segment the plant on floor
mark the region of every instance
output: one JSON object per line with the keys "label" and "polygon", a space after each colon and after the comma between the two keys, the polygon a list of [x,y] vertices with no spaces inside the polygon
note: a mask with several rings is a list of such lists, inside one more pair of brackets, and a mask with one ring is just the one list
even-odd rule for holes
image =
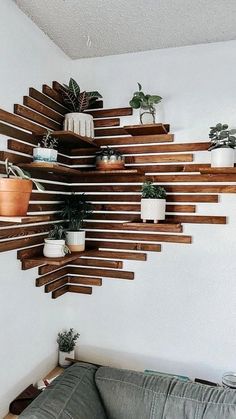
{"label": "plant on floor", "polygon": [[76,333],[73,328],[68,329],[70,330],[65,330],[61,332],[58,333],[57,341],[58,345],[60,351],[65,352],[70,352],[75,348],[76,342],[80,335],[77,331]]}
{"label": "plant on floor", "polygon": [[236,148],[236,136],[232,135],[236,133],[236,129],[227,129],[229,128],[228,124],[217,123],[215,127],[210,127],[210,131],[209,136],[211,144],[209,148],[209,151],[219,148]]}
{"label": "plant on floor", "polygon": [[68,109],[73,112],[82,112],[86,110],[89,106],[91,106],[95,103],[98,98],[102,98],[101,94],[97,91],[91,91],[89,92],[85,91],[81,91],[80,87],[76,81],[72,78],[70,78],[69,83],[68,85],[64,84],[64,88],[62,89],[61,90],[62,96],[65,104]]}
{"label": "plant on floor", "polygon": [[69,221],[69,225],[66,234],[66,240],[67,244],[71,251],[83,251],[85,247],[85,231],[81,230],[83,225],[83,221],[92,213],[92,207],[91,203],[87,202],[86,194],[77,194],[73,193],[73,194],[67,196],[62,205],[62,209],[61,214],[65,221]]}
{"label": "plant on floor", "polygon": [[136,109],[140,109],[140,122],[143,123],[155,123],[155,119],[156,111],[155,105],[156,105],[161,102],[162,98],[161,96],[155,95],[145,94],[142,90],[142,86],[140,83],[136,83],[138,84],[138,91],[134,92],[133,96],[129,103],[132,108]]}
{"label": "plant on floor", "polygon": [[115,169],[113,170],[119,169],[123,169],[124,167],[124,158],[122,154],[117,149],[113,148],[111,148],[107,146],[101,150],[95,153],[96,155],[96,168],[99,170],[110,170]]}
{"label": "plant on floor", "polygon": [[151,181],[147,181],[143,183],[141,193],[142,191],[142,198],[145,199],[166,199],[166,191],[163,187],[154,185],[153,184]]}

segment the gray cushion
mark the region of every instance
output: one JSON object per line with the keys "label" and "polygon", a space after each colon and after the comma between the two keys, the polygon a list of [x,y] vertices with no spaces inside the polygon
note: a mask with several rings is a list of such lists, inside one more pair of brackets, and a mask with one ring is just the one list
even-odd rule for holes
{"label": "gray cushion", "polygon": [[197,419],[236,419],[236,391],[222,388],[211,387],[191,382],[182,382],[170,377],[166,377],[159,375],[147,375],[137,372],[106,367],[100,367],[96,373],[95,378],[96,383],[104,403],[107,414],[110,419]]}
{"label": "gray cushion", "polygon": [[43,392],[19,417],[23,419],[29,418],[34,419],[107,419],[100,397],[95,384],[94,377],[97,367],[90,364],[80,363],[76,363],[65,371],[62,376],[60,376],[47,388]]}

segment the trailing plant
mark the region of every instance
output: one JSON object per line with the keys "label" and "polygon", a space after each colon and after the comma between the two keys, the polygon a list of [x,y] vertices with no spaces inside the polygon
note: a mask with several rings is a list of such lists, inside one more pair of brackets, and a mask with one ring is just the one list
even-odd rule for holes
{"label": "trailing plant", "polygon": [[147,199],[165,199],[166,197],[166,191],[163,187],[155,185],[150,181],[147,181],[143,183],[141,193],[142,191],[142,198]]}
{"label": "trailing plant", "polygon": [[215,127],[210,127],[210,131],[209,136],[211,144],[209,148],[209,151],[219,148],[236,148],[236,137],[232,134],[236,134],[236,129],[227,129],[229,128],[228,124],[223,124],[219,123],[214,126]]}
{"label": "trailing plant", "polygon": [[79,333],[75,332],[73,328],[70,328],[68,331],[66,330],[58,333],[57,341],[59,348],[60,351],[65,352],[71,352],[74,348],[76,344],[76,342],[80,335]]}
{"label": "trailing plant", "polygon": [[38,145],[40,147],[52,149],[54,149],[56,148],[58,144],[58,140],[57,138],[53,138],[51,132],[48,130],[46,134],[44,135],[42,139]]}
{"label": "trailing plant", "polygon": [[93,105],[96,101],[98,98],[102,98],[101,94],[97,91],[93,91],[89,92],[85,91],[81,91],[80,87],[76,81],[72,78],[70,78],[69,83],[69,85],[64,84],[64,87],[61,91],[64,102],[67,108],[73,112],[81,112],[85,111],[88,107]]}
{"label": "trailing plant", "polygon": [[66,236],[66,231],[65,227],[61,224],[54,224],[52,229],[49,231],[48,238],[52,240],[64,240]]}
{"label": "trailing plant", "polygon": [[71,231],[77,231],[81,229],[83,222],[88,216],[88,215],[92,213],[92,205],[88,202],[87,202],[85,194],[81,194],[77,195],[74,193],[67,196],[62,205],[62,209],[61,214],[63,218],[67,221],[69,221],[69,225],[68,230]]}
{"label": "trailing plant", "polygon": [[143,108],[143,109],[149,111],[153,116],[155,113],[155,105],[162,101],[162,97],[157,95],[144,94],[142,90],[142,86],[140,83],[136,83],[138,84],[138,91],[134,92],[133,96],[129,103],[132,108],[136,109]]}
{"label": "trailing plant", "polygon": [[4,164],[6,175],[7,178],[10,178],[12,176],[23,179],[30,180],[34,183],[38,190],[44,191],[42,190],[46,189],[38,182],[32,179],[31,178],[31,174],[10,162],[9,161],[7,158],[5,161],[1,161],[0,163],[3,164]]}
{"label": "trailing plant", "polygon": [[107,146],[107,147],[102,149],[94,154],[97,154],[95,155],[102,158],[103,157],[107,157],[109,161],[109,159],[113,156],[116,156],[117,158],[121,158],[123,157],[122,153],[120,153],[117,149],[111,148]]}

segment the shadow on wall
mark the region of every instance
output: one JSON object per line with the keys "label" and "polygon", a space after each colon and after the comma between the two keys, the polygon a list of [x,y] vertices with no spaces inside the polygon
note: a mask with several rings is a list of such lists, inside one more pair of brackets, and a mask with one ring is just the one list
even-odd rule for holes
{"label": "shadow on wall", "polygon": [[[104,366],[108,366],[118,368],[135,370],[138,371],[151,370],[173,374],[189,376],[188,372],[192,371],[194,375],[188,378],[192,379],[197,378],[206,379],[206,380],[215,375],[215,369],[209,369],[209,365],[199,364],[192,365],[182,362],[174,362],[166,359],[155,357],[143,356],[139,354],[123,352],[104,348],[87,346],[83,345],[84,346],[77,346],[76,349],[75,358],[79,360],[88,362]],[[222,372],[219,370],[219,376],[222,376]]]}

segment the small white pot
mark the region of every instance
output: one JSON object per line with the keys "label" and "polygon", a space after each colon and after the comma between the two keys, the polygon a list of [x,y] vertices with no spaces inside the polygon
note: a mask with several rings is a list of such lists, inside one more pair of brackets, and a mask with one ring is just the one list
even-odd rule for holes
{"label": "small white pot", "polygon": [[166,199],[143,199],[145,198],[141,199],[141,218],[145,223],[147,219],[148,220],[153,220],[155,224],[159,220],[164,220],[165,218]]}
{"label": "small white pot", "polygon": [[235,158],[235,154],[234,149],[230,148],[225,148],[221,147],[223,148],[219,148],[211,150],[211,167],[234,167]]}
{"label": "small white pot", "polygon": [[67,231],[66,234],[66,243],[71,252],[75,252],[84,251],[85,247],[85,231],[81,230],[79,231]]}
{"label": "small white pot", "polygon": [[67,131],[71,131],[82,136],[90,137],[94,138],[94,126],[93,119],[92,115],[91,115],[84,113],[69,113],[65,115],[64,124],[64,130]]}
{"label": "small white pot", "polygon": [[64,257],[65,255],[65,240],[59,240],[45,239],[45,245],[44,243],[43,253],[45,257],[53,258],[60,257]]}
{"label": "small white pot", "polygon": [[66,358],[70,358],[74,359],[75,355],[75,351],[73,350],[70,352],[64,352],[59,350],[59,365],[62,367],[66,367],[72,364],[72,362],[65,359]]}
{"label": "small white pot", "polygon": [[34,162],[56,162],[57,160],[57,150],[53,149],[46,148],[42,147],[35,147],[33,150],[33,156]]}

